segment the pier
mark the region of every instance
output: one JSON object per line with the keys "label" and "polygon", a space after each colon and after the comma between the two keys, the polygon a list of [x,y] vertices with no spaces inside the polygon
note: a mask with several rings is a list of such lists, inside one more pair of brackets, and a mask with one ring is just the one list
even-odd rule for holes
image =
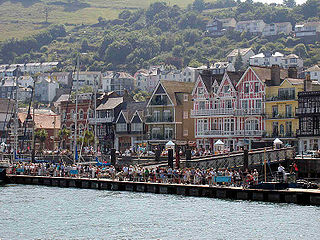
{"label": "pier", "polygon": [[253,189],[244,189],[241,187],[213,186],[203,185],[166,184],[166,183],[134,182],[128,181],[114,181],[106,179],[73,178],[69,177],[32,176],[25,175],[7,175],[7,183],[16,184],[21,184],[40,185],[56,187],[71,188],[96,189],[101,190],[120,191],[145,192],[159,194],[171,194],[187,196],[202,197],[239,200],[263,201],[267,202],[288,203],[307,205],[313,205],[320,206],[320,190],[304,189],[271,190]]}

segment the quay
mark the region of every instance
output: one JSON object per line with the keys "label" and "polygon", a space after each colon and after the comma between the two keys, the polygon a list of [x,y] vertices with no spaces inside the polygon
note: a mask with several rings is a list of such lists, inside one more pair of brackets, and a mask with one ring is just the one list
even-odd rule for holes
{"label": "quay", "polygon": [[39,185],[69,188],[78,188],[104,190],[119,191],[145,192],[159,194],[171,194],[187,196],[202,197],[239,200],[261,201],[283,203],[290,203],[306,205],[313,205],[320,206],[320,190],[308,189],[301,189],[293,188],[285,190],[246,189],[239,187],[213,186],[203,185],[168,184],[164,183],[137,182],[127,181],[115,181],[107,179],[95,179],[83,178],[61,177],[40,176],[20,175],[12,175],[8,174],[6,180],[7,183],[16,184],[22,184]]}

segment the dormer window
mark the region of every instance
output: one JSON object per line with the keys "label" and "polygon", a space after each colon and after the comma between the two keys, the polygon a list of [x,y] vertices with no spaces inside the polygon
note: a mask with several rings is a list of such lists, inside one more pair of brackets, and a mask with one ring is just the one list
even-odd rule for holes
{"label": "dormer window", "polygon": [[203,95],[204,94],[204,90],[201,86],[201,88],[198,88],[198,95]]}
{"label": "dormer window", "polygon": [[230,86],[224,86],[224,93],[228,93],[230,90]]}

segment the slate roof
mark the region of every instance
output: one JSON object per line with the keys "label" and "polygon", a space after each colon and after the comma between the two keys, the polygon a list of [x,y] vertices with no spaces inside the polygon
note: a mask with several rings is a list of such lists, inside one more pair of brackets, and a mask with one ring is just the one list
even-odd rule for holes
{"label": "slate roof", "polygon": [[[271,80],[271,67],[263,67],[253,66],[252,69],[257,75],[262,82],[265,82],[267,80]],[[280,79],[284,79],[288,77],[288,71],[285,69],[280,69]]]}
{"label": "slate roof", "polygon": [[97,108],[97,110],[110,110],[115,108],[119,105],[123,103],[123,97],[117,97],[113,98],[108,98],[108,100],[104,103],[100,104]]}
{"label": "slate roof", "polygon": [[[57,129],[61,128],[61,120],[59,115],[47,114],[41,114],[37,113],[36,115],[35,113],[35,120],[34,118],[36,128],[51,129]],[[18,113],[18,116],[21,122],[23,122],[25,121],[27,117],[27,113],[23,112],[24,113]]]}
{"label": "slate roof", "polygon": [[168,81],[161,81],[161,85],[163,86],[170,98],[173,102],[174,105],[177,105],[176,93],[186,93],[191,94],[195,83],[187,82]]}
{"label": "slate roof", "polygon": [[203,71],[202,75],[201,73],[200,75],[203,82],[208,92],[210,92],[212,88],[212,86],[215,80],[217,80],[218,84],[220,84],[223,78],[223,74],[212,74],[211,71]]}

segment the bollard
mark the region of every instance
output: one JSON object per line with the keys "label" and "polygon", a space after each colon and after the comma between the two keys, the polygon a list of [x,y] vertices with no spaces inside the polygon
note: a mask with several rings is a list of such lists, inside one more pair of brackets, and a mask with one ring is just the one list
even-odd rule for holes
{"label": "bollard", "polygon": [[168,149],[168,166],[172,168],[173,168],[173,149]]}

